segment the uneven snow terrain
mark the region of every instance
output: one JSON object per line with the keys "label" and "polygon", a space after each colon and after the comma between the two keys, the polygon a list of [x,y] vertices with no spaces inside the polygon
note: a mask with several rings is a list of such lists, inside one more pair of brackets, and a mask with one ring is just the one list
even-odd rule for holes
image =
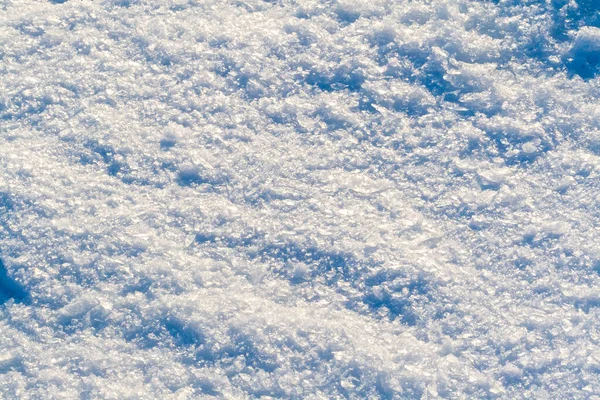
{"label": "uneven snow terrain", "polygon": [[594,0],[501,1],[437,0],[0,0],[0,353],[0,397],[48,399],[337,398],[538,398],[600,398],[600,387],[600,3]]}

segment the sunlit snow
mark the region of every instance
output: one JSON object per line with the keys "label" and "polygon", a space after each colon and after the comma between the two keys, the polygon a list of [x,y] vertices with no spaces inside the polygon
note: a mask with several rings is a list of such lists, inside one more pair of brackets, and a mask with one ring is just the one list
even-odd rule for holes
{"label": "sunlit snow", "polygon": [[600,398],[600,2],[593,0],[366,0],[0,0],[0,397],[48,399],[194,399],[198,398],[391,399],[479,398],[536,399]]}

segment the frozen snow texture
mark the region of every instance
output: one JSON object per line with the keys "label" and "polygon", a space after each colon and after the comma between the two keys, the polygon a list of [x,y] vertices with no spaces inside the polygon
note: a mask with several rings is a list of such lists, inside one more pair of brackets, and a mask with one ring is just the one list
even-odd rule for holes
{"label": "frozen snow texture", "polygon": [[5,398],[255,398],[591,398],[600,392],[600,205],[599,7],[591,0],[516,1],[208,0],[1,0],[0,9],[0,260],[0,395]]}

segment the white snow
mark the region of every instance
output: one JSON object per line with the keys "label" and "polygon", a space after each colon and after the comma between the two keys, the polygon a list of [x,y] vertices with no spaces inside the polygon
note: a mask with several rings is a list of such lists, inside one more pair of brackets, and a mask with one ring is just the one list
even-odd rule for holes
{"label": "white snow", "polygon": [[600,392],[600,275],[600,15],[596,3],[584,0],[554,1],[230,0],[1,0],[0,11],[0,398],[176,398],[592,398]]}

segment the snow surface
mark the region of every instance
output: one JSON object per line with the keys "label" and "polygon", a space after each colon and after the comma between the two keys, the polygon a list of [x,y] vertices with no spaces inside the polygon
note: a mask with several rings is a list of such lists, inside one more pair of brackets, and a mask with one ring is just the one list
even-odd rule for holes
{"label": "snow surface", "polygon": [[501,1],[295,0],[0,0],[0,291],[0,397],[45,399],[332,398],[599,398],[600,392],[600,3],[593,0]]}

